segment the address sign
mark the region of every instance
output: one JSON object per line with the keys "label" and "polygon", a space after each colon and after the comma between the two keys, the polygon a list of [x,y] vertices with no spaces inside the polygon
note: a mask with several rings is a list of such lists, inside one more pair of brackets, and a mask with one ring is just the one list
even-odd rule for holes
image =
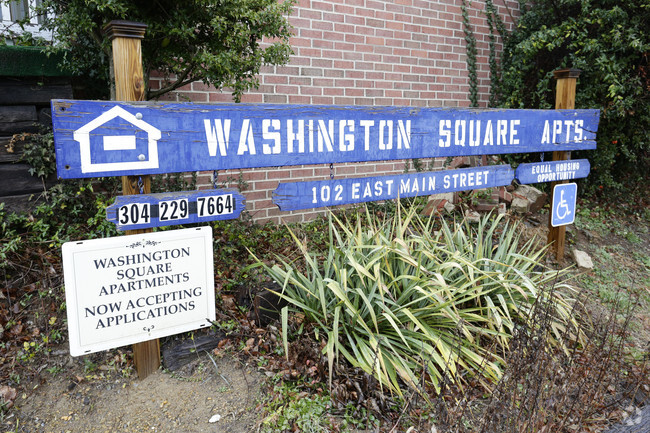
{"label": "address sign", "polygon": [[512,182],[514,172],[509,165],[498,165],[465,169],[360,178],[353,178],[307,182],[281,183],[275,191],[273,201],[281,210],[286,211],[329,206],[410,197],[508,185]]}

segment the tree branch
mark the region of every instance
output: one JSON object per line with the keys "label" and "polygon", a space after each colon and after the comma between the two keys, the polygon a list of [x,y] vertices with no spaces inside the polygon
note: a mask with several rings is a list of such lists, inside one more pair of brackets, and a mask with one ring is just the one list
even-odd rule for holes
{"label": "tree branch", "polygon": [[190,65],[182,72],[180,76],[177,76],[176,80],[169,85],[155,91],[147,90],[147,100],[153,99],[161,96],[166,93],[167,93],[192,82],[196,81],[196,79],[185,79],[191,74],[189,73],[193,71],[195,64],[190,62]]}

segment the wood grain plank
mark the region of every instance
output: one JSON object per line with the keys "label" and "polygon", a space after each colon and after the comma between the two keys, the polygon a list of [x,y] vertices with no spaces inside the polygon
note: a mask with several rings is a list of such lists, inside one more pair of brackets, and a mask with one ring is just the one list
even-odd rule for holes
{"label": "wood grain plank", "polygon": [[23,80],[9,81],[2,80],[0,83],[0,105],[23,105],[27,104],[48,105],[52,99],[71,98],[73,97],[72,87],[68,80],[57,80],[50,84],[40,84],[34,80]]}

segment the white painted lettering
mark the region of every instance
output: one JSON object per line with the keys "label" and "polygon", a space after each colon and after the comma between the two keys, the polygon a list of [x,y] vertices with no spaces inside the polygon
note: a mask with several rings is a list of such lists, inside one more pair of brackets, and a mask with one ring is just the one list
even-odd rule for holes
{"label": "white painted lettering", "polygon": [[483,144],[484,146],[488,145],[490,146],[494,145],[493,136],[493,129],[492,120],[488,120],[487,122]]}
{"label": "white painted lettering", "polygon": [[481,121],[479,120],[473,121],[475,120],[470,120],[469,127],[469,147],[476,147],[480,145],[480,133]]}
{"label": "white painted lettering", "polygon": [[318,120],[318,152],[323,152],[325,145],[327,152],[333,152],[334,132],[334,120],[328,120],[327,127],[324,120]]}
{"label": "white painted lettering", "polygon": [[370,127],[374,126],[375,122],[371,120],[362,120],[359,122],[360,126],[364,128],[364,150],[367,151],[369,150],[370,142],[369,144]]}
{"label": "white painted lettering", "polygon": [[584,133],[583,129],[584,121],[582,120],[577,120],[575,123],[575,134],[576,132],[575,139],[576,141],[581,142],[584,140],[583,133]]}
{"label": "white painted lettering", "polygon": [[360,197],[360,183],[357,182],[352,184],[352,188],[351,193],[352,199],[358,200]]}
{"label": "white painted lettering", "polygon": [[220,156],[227,156],[227,149],[229,141],[230,128],[231,124],[231,119],[225,119],[223,123],[221,119],[214,119],[214,129],[209,120],[205,118],[204,123],[206,134],[206,139],[208,146],[209,156],[216,156],[217,150],[218,148]]}
{"label": "white painted lettering", "polygon": [[[262,147],[263,154],[269,155],[270,154],[280,154],[281,150],[281,135],[280,133],[281,123],[279,119],[263,119],[262,124],[262,135],[264,141]],[[273,146],[270,146],[267,140],[273,141]],[[270,129],[273,128],[273,131]]]}
{"label": "white painted lettering", "polygon": [[410,148],[411,136],[411,120],[406,120],[406,123],[402,120],[398,120],[398,125],[397,148],[401,150],[403,146],[406,150]]}
{"label": "white painted lettering", "polygon": [[504,145],[508,144],[507,141],[507,132],[508,128],[507,121],[505,120],[498,120],[497,123],[497,131],[498,129],[497,138],[497,145]]}
{"label": "white painted lettering", "polygon": [[466,120],[455,121],[454,134],[455,138],[454,139],[454,144],[457,146],[465,146],[466,124]]}
{"label": "white painted lettering", "polygon": [[363,196],[364,199],[368,197],[372,197],[373,196],[371,186],[372,185],[368,182],[365,186]]}
{"label": "white painted lettering", "polygon": [[390,179],[391,180],[386,180],[387,192],[388,195],[390,196],[392,193],[392,186],[394,182],[394,180]]}
{"label": "white painted lettering", "polygon": [[[354,150],[354,120],[340,120],[339,123],[339,149],[341,152],[350,151]],[[344,133],[347,127],[350,133]]]}
{"label": "white painted lettering", "polygon": [[445,137],[445,139],[439,138],[439,147],[450,147],[451,143],[451,130],[450,132],[451,124],[451,120],[447,119],[441,119],[439,122],[439,134],[441,137]]}
{"label": "white painted lettering", "polygon": [[252,155],[256,154],[253,132],[251,124],[250,119],[244,119],[242,125],[238,148],[237,155],[242,155],[247,152]]}
{"label": "white painted lettering", "polygon": [[546,120],[544,126],[541,142],[543,144],[550,144],[550,125],[548,120]]}
{"label": "white painted lettering", "polygon": [[562,121],[560,120],[554,120],[553,122],[552,143],[554,144],[558,144],[557,136],[562,133]]}
{"label": "white painted lettering", "polygon": [[305,153],[305,147],[304,120],[297,120],[298,125],[297,132],[294,132],[292,119],[287,119],[287,139],[288,153],[294,153],[294,143],[297,139],[298,143],[298,153]]}
{"label": "white painted lettering", "polygon": [[569,137],[572,127],[574,123],[572,120],[566,120],[565,119],[564,124],[566,128],[566,135],[565,142],[567,142],[567,144],[570,140],[570,137]]}
{"label": "white painted lettering", "polygon": [[[391,120],[385,121],[387,120],[380,120],[379,125],[379,150],[391,150],[393,146],[393,121]],[[388,141],[385,141],[386,133],[386,129],[388,129]]]}
{"label": "white painted lettering", "polygon": [[375,196],[381,196],[383,192],[383,183],[380,181],[376,181],[374,187],[374,192]]}
{"label": "white painted lettering", "polygon": [[521,124],[519,119],[515,119],[510,122],[510,144],[512,145],[516,145],[520,144],[520,140],[516,137],[518,132],[516,128],[515,127]]}

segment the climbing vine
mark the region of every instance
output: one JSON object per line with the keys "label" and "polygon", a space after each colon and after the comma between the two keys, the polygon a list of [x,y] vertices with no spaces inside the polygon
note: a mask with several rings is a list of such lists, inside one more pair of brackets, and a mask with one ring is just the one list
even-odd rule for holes
{"label": "climbing vine", "polygon": [[500,72],[497,57],[497,40],[495,30],[499,33],[504,40],[507,39],[508,34],[502,20],[497,11],[492,0],[485,0],[485,11],[489,34],[488,33],[489,43],[489,59],[490,81],[491,85],[490,88],[489,107],[496,107],[500,96],[498,91],[500,87]]}
{"label": "climbing vine", "polygon": [[[504,24],[492,0],[485,0],[485,12],[488,28],[489,51],[490,89],[489,107],[496,107],[499,99],[498,89],[500,88],[500,73],[498,61],[497,32],[504,40],[507,38],[507,32]],[[469,16],[468,5],[471,4],[471,0],[461,0],[461,8],[466,45],[466,55],[468,72],[469,90],[469,98],[472,107],[478,107],[478,86],[477,43]]]}
{"label": "climbing vine", "polygon": [[467,0],[462,0],[461,4],[461,8],[463,20],[463,29],[465,34],[466,48],[467,54],[466,59],[468,70],[469,92],[470,103],[472,107],[478,107],[478,88],[477,65],[477,57],[476,40],[471,25],[467,8]]}

